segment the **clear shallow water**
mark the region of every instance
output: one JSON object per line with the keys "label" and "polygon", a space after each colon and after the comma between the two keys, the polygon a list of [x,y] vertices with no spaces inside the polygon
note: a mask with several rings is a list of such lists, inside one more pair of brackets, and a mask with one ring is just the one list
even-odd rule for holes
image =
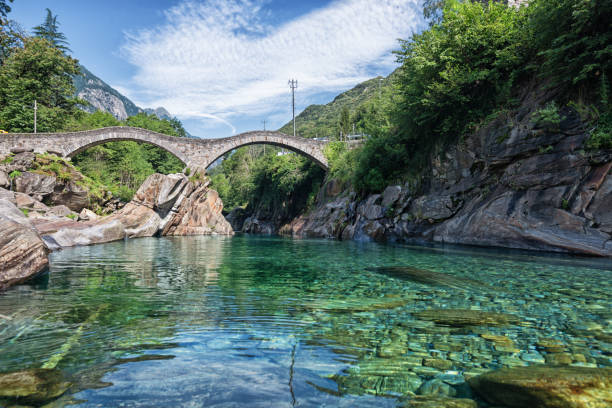
{"label": "clear shallow water", "polygon": [[[51,273],[33,285],[23,285],[0,294],[0,314],[11,318],[0,318],[0,373],[55,365],[73,384],[69,391],[51,406],[74,404],[84,407],[132,406],[276,406],[398,406],[402,395],[427,392],[424,384],[437,378],[449,386],[445,392],[460,397],[473,397],[464,382],[467,377],[501,367],[550,362],[591,366],[612,366],[612,262],[604,260],[543,256],[525,253],[457,248],[448,249],[264,237],[237,236],[232,238],[212,237],[147,238],[66,250],[51,254]],[[507,313],[518,317],[518,322],[497,328],[485,325],[453,327],[418,318],[414,313],[430,309],[469,309]],[[409,266],[482,282],[490,286],[432,285],[388,276],[366,269],[385,266]]]}

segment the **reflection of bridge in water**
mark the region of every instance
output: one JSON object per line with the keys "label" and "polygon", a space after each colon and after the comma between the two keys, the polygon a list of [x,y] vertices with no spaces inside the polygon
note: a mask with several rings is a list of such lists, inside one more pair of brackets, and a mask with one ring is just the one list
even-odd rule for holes
{"label": "reflection of bridge in water", "polygon": [[327,161],[323,153],[323,148],[328,142],[305,138],[290,136],[279,132],[265,131],[252,131],[225,138],[211,139],[181,138],[132,127],[110,127],[87,131],[64,133],[13,133],[0,135],[0,153],[27,151],[33,151],[39,153],[49,152],[64,157],[70,157],[90,147],[112,141],[132,141],[149,143],[157,146],[171,153],[192,169],[207,168],[216,160],[228,152],[239,147],[254,144],[270,144],[296,152],[309,158],[326,170],[328,166]]}

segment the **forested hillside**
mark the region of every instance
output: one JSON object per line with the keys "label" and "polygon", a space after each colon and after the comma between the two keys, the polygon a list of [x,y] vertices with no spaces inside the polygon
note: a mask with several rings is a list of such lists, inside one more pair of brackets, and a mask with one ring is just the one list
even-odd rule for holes
{"label": "forested hillside", "polygon": [[[323,105],[310,105],[296,117],[296,129],[299,136],[311,138],[318,137],[332,140],[339,139],[341,132],[345,135],[349,133],[366,131],[366,118],[367,112],[382,106],[388,106],[391,102],[394,90],[394,80],[396,76],[396,71],[386,77],[376,77],[361,83],[349,90],[338,95],[330,103]],[[291,121],[278,130],[289,135],[293,133],[293,125]],[[341,118],[343,110],[349,116],[343,123]]]}

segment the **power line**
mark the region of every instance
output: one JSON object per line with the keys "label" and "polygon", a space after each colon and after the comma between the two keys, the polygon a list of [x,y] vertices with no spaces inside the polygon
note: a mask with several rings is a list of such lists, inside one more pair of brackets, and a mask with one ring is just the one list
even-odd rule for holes
{"label": "power line", "polygon": [[295,79],[289,79],[288,83],[292,91],[292,109],[293,115],[292,113],[293,129],[293,135],[295,138],[296,134],[295,111],[295,89],[297,89],[298,85],[298,81]]}

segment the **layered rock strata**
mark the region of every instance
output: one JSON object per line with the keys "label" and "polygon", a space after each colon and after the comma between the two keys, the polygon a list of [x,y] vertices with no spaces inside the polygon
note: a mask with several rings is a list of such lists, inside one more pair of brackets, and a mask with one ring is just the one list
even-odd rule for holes
{"label": "layered rock strata", "polygon": [[54,249],[79,245],[88,245],[124,239],[160,235],[209,235],[213,234],[228,235],[234,234],[232,228],[222,215],[222,203],[215,191],[208,188],[209,180],[188,179],[184,174],[163,175],[155,173],[146,179],[131,201],[112,216],[92,219],[91,215],[82,214],[88,221],[37,221],[36,225],[49,247]]}
{"label": "layered rock strata", "polygon": [[320,192],[316,208],[281,228],[280,233],[294,236],[386,241],[421,241],[564,252],[603,256],[612,256],[612,152],[588,152],[585,146],[589,133],[576,111],[565,107],[560,112],[561,122],[557,125],[533,123],[533,110],[521,109],[512,117],[501,117],[433,160],[429,174],[416,183],[389,186],[383,192],[360,199],[351,191],[340,188],[332,181]]}

